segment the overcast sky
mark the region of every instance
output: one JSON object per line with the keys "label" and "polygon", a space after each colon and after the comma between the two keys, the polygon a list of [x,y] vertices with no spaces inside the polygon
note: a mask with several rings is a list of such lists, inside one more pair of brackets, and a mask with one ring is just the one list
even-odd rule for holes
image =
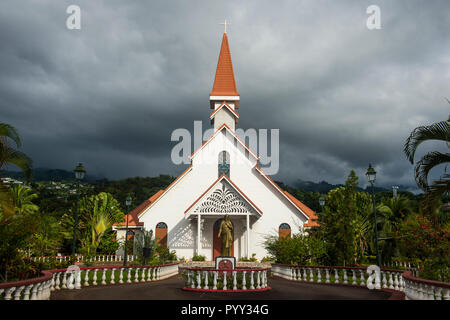
{"label": "overcast sky", "polygon": [[[241,95],[239,128],[280,128],[280,172],[273,178],[292,184],[298,179],[342,184],[352,168],[356,170],[362,186],[366,184],[364,174],[370,161],[377,171],[377,184],[387,186],[400,184],[414,187],[413,168],[402,152],[404,142],[414,127],[448,119],[450,107],[445,98],[450,96],[450,0],[330,1],[307,0],[279,1],[224,1],[32,0],[0,0],[0,122],[9,123],[18,129],[23,139],[23,151],[33,158],[34,166],[72,170],[78,162],[83,162],[89,173],[115,179],[133,176],[177,175],[186,167],[171,164],[170,152],[175,143],[170,141],[171,132],[178,127],[193,130],[193,120],[202,120],[204,128],[209,128],[209,94],[212,88],[223,30],[219,23],[226,19],[230,22],[228,33],[238,91]],[[67,6],[75,4],[81,7],[81,30],[66,29]],[[368,30],[366,7],[376,3],[381,9],[381,30]],[[431,150],[447,150],[444,144],[431,143],[420,147],[418,157]],[[441,167],[434,174],[441,175]]]}

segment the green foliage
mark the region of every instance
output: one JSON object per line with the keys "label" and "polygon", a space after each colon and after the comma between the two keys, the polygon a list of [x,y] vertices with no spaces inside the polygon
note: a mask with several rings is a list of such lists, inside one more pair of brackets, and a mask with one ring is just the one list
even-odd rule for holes
{"label": "green foliage", "polygon": [[192,259],[192,261],[206,261],[206,257],[203,255],[199,255],[195,254]]}
{"label": "green foliage", "polygon": [[450,264],[450,225],[441,226],[432,222],[428,217],[414,214],[401,223],[397,232],[397,236],[399,240],[400,255],[407,257],[413,261],[421,261],[425,269],[420,271],[420,276],[430,279],[449,281],[449,277],[448,268]]}
{"label": "green foliage", "polygon": [[283,238],[279,238],[276,236],[270,236],[265,239],[265,247],[269,254],[274,257],[276,262],[285,264],[306,265],[319,265],[324,264],[327,260],[327,256],[325,246],[323,240],[314,235],[309,235],[302,232],[295,234],[291,237]]}
{"label": "green foliage", "polygon": [[165,263],[178,260],[175,251],[170,251],[169,248],[165,247],[160,245],[160,246],[157,247],[157,255],[159,259],[159,264],[165,264]]}
{"label": "green foliage", "polygon": [[349,175],[344,187],[340,187],[329,192],[326,204],[324,211],[318,214],[320,227],[317,230],[317,235],[324,239],[329,259],[328,263],[335,265],[346,265],[360,263],[366,255],[372,240],[372,226],[370,222],[371,202],[371,198],[367,193],[356,191],[358,183],[358,179],[353,169]]}
{"label": "green foliage", "polygon": [[100,241],[99,245],[97,248],[97,253],[100,254],[115,254],[115,253],[119,248],[119,244],[116,240],[116,231],[112,230],[112,228],[106,230],[103,236]]}
{"label": "green foliage", "polygon": [[81,246],[80,252],[86,255],[91,255],[95,254],[105,232],[111,228],[114,223],[122,222],[124,218],[124,215],[120,208],[118,201],[114,199],[112,195],[107,193],[101,192],[99,194],[87,197],[83,197],[79,202],[77,208],[72,208],[70,213],[65,214],[62,218],[62,224],[65,229],[64,234],[67,239],[72,239],[73,235],[73,227],[75,210],[78,210],[79,214],[77,230],[80,234],[76,237],[80,240]]}
{"label": "green foliage", "polygon": [[249,257],[242,257],[238,260],[240,261],[249,262],[256,262],[259,260],[256,258],[256,254],[254,253],[253,252],[252,257],[248,258]]}
{"label": "green foliage", "polygon": [[[7,214],[2,210],[0,210],[0,279],[7,282],[9,277],[8,273],[12,270],[14,264],[21,260],[23,255],[20,250],[26,248],[37,228],[39,216],[37,212],[38,208],[31,203],[32,197],[30,192],[19,192],[14,195],[10,189],[12,200],[13,198],[14,212],[11,214]],[[16,191],[25,187],[22,186],[15,188]]]}
{"label": "green foliage", "polygon": [[266,256],[262,258],[261,261],[262,262],[274,262],[275,260],[275,258],[268,256]]}
{"label": "green foliage", "polygon": [[[147,264],[147,261],[153,261],[156,255],[157,250],[160,245],[156,243],[156,239],[153,236],[153,230],[143,230],[143,233],[137,233],[135,238],[134,245],[134,252],[138,257],[143,264]],[[144,258],[144,248],[149,248],[149,256],[146,258]],[[127,248],[127,252],[131,252],[129,248]]]}

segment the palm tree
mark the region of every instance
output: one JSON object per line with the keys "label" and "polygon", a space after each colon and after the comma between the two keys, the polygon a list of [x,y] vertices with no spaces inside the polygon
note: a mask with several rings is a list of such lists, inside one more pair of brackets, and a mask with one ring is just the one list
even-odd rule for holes
{"label": "palm tree", "polygon": [[31,181],[32,173],[31,174],[32,166],[32,160],[28,156],[12,147],[10,140],[12,140],[15,144],[18,149],[21,145],[21,140],[19,135],[16,129],[12,126],[4,123],[0,123],[0,171],[9,164],[15,165],[23,171],[24,175],[28,182]]}
{"label": "palm tree", "polygon": [[[78,223],[79,223],[77,228],[82,234],[79,238],[83,249],[87,255],[95,253],[105,232],[111,228],[114,223],[122,222],[124,215],[117,200],[112,195],[108,193],[101,192],[101,193],[80,199],[78,206],[79,206],[81,216]],[[73,235],[71,230],[73,226],[73,215],[69,212],[62,217],[62,226],[66,229],[63,233],[67,239],[72,239]]]}
{"label": "palm tree", "polygon": [[[447,143],[447,147],[450,147],[449,143],[450,139],[450,118],[446,121],[442,121],[426,126],[421,126],[414,129],[406,141],[404,148],[404,152],[411,164],[414,164],[414,157],[418,146],[424,142],[432,140],[444,141]],[[428,175],[431,169],[441,164],[450,162],[450,153],[443,153],[436,151],[431,151],[424,156],[416,163],[415,170],[415,180],[419,187],[426,191],[428,188]]]}
{"label": "palm tree", "polygon": [[[11,140],[15,143],[16,147],[21,147],[21,139],[16,129],[12,126],[4,123],[0,123],[0,173],[9,164],[15,165],[21,169],[28,182],[31,181],[32,160],[23,153],[11,146]],[[5,185],[0,179],[0,205],[3,212],[3,218],[12,216],[14,213],[14,203],[7,185]]]}
{"label": "palm tree", "polygon": [[31,190],[31,189],[19,184],[14,184],[10,189],[14,204],[18,213],[22,214],[27,213],[32,213],[38,211],[39,207],[32,202],[34,198],[35,200],[39,196]]}
{"label": "palm tree", "polygon": [[412,213],[411,205],[409,199],[405,197],[398,197],[396,198],[383,198],[381,204],[377,205],[377,210],[380,214],[377,223],[379,225],[380,235],[380,242],[382,255],[384,262],[390,261],[393,256],[397,254],[397,242],[396,235],[399,229],[399,224]]}

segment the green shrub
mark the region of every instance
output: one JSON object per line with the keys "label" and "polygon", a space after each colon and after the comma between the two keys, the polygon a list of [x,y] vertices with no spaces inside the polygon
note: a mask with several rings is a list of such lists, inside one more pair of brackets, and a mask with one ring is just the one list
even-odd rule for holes
{"label": "green shrub", "polygon": [[206,257],[203,255],[194,255],[192,259],[192,261],[206,261]]}

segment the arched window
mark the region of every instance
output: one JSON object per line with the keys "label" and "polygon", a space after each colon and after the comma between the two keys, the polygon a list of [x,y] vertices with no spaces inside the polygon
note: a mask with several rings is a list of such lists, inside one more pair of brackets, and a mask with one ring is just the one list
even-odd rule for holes
{"label": "arched window", "polygon": [[286,223],[282,223],[279,227],[279,238],[287,238],[291,236],[291,227]]}
{"label": "arched window", "polygon": [[218,175],[219,177],[223,174],[227,175],[229,178],[230,174],[230,156],[228,152],[227,151],[223,151],[219,153],[218,166]]}
{"label": "arched window", "polygon": [[161,244],[162,246],[167,247],[167,238],[168,228],[167,224],[163,222],[159,222],[156,226],[155,232],[155,236],[156,242]]}

